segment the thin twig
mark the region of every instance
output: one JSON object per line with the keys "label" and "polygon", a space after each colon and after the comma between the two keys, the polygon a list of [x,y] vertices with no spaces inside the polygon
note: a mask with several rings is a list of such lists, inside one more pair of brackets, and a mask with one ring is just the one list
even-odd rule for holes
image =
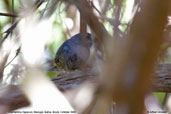
{"label": "thin twig", "polygon": [[[14,0],[12,0],[12,8],[11,11],[12,9],[12,14],[14,14]],[[13,16],[11,19],[11,23],[13,24],[14,20]]]}
{"label": "thin twig", "polygon": [[162,107],[165,107],[168,100],[168,98],[170,94],[171,93],[166,92],[162,103]]}
{"label": "thin twig", "polygon": [[[101,19],[106,21],[110,23],[116,30],[117,28],[117,32],[123,36],[125,34],[119,30],[121,29],[118,29],[118,27],[116,27],[116,23],[117,22],[113,22],[113,20],[108,18],[101,13],[96,7],[93,2],[94,1],[90,1],[91,5],[98,13],[101,17]],[[120,25],[121,24],[120,21],[117,21],[120,23],[117,23],[117,25]]]}
{"label": "thin twig", "polygon": [[9,28],[3,33],[7,33],[14,29],[20,20],[18,20],[12,24],[10,28]]}
{"label": "thin twig", "polygon": [[97,11],[99,15],[103,17],[102,13],[97,9],[93,2],[94,1],[90,1],[92,7]]}
{"label": "thin twig", "polygon": [[[11,11],[13,15],[14,13],[14,0],[12,0],[12,6]],[[15,23],[14,22],[14,17],[11,17],[11,24]],[[10,34],[12,38],[13,29],[9,32],[12,34]]]}
{"label": "thin twig", "polygon": [[[10,28],[3,33],[7,33],[4,37],[0,39],[0,48],[2,44],[6,39],[10,33],[16,26],[20,20],[21,19],[21,17],[18,21],[14,22]],[[35,9],[36,9],[46,0],[40,0],[42,1],[37,1],[33,4],[35,4]],[[0,13],[0,17],[1,15],[4,16],[8,16],[13,17],[11,16],[15,17],[19,17],[17,15],[13,14]]]}
{"label": "thin twig", "polygon": [[8,53],[2,58],[0,59],[3,59],[0,65],[0,86],[2,83],[3,75],[6,62],[7,62],[9,55],[9,53]]}
{"label": "thin twig", "polygon": [[45,12],[46,11],[50,0],[48,0],[46,5],[40,17],[40,20],[42,18]]}
{"label": "thin twig", "polygon": [[20,52],[21,46],[15,51],[17,51],[15,56],[5,65],[5,69],[9,64],[11,64],[13,60],[17,57]]}
{"label": "thin twig", "polygon": [[8,29],[4,32],[2,32],[7,34],[1,39],[0,40],[0,47],[2,44],[6,39],[10,33],[12,29],[13,30],[15,28],[19,21],[19,20],[15,22],[14,22],[9,29]]}
{"label": "thin twig", "polygon": [[9,31],[4,37],[5,38],[1,38],[0,41],[0,48],[2,44],[3,43],[10,33]]}
{"label": "thin twig", "polygon": [[18,17],[18,15],[14,14],[4,13],[0,13],[0,16],[4,16],[13,17]]}

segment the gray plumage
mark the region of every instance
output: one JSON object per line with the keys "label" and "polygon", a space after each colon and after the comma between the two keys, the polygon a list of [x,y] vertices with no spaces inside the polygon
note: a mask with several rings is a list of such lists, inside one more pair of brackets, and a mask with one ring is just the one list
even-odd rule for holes
{"label": "gray plumage", "polygon": [[57,68],[62,69],[69,70],[73,70],[83,68],[86,63],[90,54],[90,49],[92,45],[92,35],[89,33],[80,33],[73,36],[68,40],[65,41],[60,47],[57,52],[55,57],[55,61]]}

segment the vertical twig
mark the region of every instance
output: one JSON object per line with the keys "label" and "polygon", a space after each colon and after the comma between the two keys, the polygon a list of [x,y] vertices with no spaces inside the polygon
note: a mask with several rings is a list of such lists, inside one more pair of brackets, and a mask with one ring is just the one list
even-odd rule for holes
{"label": "vertical twig", "polygon": [[117,12],[113,13],[113,17],[116,17],[114,19],[114,23],[113,34],[114,38],[119,38],[119,30],[118,26],[120,25],[120,19],[122,6],[123,0],[115,0],[114,3],[114,4],[117,8],[116,7],[116,11]]}
{"label": "vertical twig", "polygon": [[[12,0],[12,6],[11,11],[13,15],[14,13],[14,0]],[[15,23],[14,22],[14,17],[11,17],[11,24]],[[11,32],[11,36],[12,36],[13,30],[9,31]]]}
{"label": "vertical twig", "polygon": [[46,5],[40,17],[40,20],[42,18],[44,14],[48,7],[50,0],[48,0]]}

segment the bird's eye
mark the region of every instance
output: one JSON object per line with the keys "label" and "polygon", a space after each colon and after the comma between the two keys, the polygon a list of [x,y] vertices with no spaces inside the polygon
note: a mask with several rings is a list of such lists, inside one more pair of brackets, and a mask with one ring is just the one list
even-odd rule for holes
{"label": "bird's eye", "polygon": [[88,33],[86,36],[89,38],[92,36]]}

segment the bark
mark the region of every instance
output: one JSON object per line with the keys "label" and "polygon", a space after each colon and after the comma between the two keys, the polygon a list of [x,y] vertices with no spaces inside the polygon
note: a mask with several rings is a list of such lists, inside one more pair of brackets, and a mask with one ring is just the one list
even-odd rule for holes
{"label": "bark", "polygon": [[[86,72],[81,72],[79,71],[66,74],[62,74],[57,77],[51,78],[52,82],[63,92],[73,88],[79,87],[78,86],[85,81],[91,80],[92,83],[98,83],[98,79],[97,81],[98,76],[97,73],[93,72],[90,70]],[[0,105],[5,105],[9,107],[9,110],[13,110],[16,109],[29,105],[29,102],[17,85],[10,85],[12,86],[5,87],[0,89],[1,94],[4,90],[6,94],[0,96]],[[152,86],[152,91],[155,92],[171,92],[171,64],[168,64],[164,65],[158,65],[153,75],[152,82],[153,88]]]}

